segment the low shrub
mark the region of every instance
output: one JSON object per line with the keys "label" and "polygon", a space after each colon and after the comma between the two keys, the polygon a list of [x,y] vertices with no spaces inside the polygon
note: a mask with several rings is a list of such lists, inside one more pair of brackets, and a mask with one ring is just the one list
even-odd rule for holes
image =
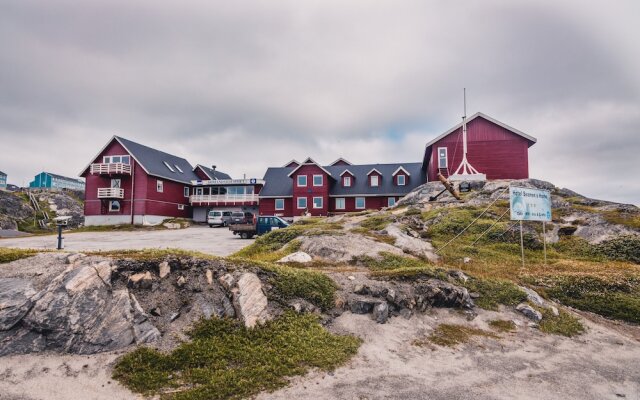
{"label": "low shrub", "polygon": [[515,330],[516,326],[514,322],[510,320],[501,320],[497,319],[499,320],[492,320],[488,322],[489,326],[493,329],[500,332],[511,332]]}
{"label": "low shrub", "polygon": [[580,320],[567,312],[563,310],[559,310],[559,315],[555,316],[550,309],[543,308],[538,310],[542,313],[543,318],[539,325],[539,327],[542,332],[560,335],[570,337],[578,335],[584,332],[585,329]]}
{"label": "low shrub", "polygon": [[335,294],[337,286],[333,280],[321,272],[316,271],[292,268],[287,266],[280,266],[266,263],[260,266],[263,270],[274,273],[269,279],[273,287],[275,300],[286,302],[288,300],[296,298],[301,298],[306,300],[323,310],[327,310],[333,308],[335,304]]}
{"label": "low shrub", "polygon": [[389,215],[376,215],[367,218],[360,223],[361,227],[369,230],[378,231],[382,230],[393,221],[392,217]]}
{"label": "low shrub", "polygon": [[[454,347],[460,344],[467,343],[472,337],[477,336],[498,339],[498,336],[490,332],[479,329],[456,324],[440,324],[427,339],[431,343],[441,346],[450,347]],[[414,341],[414,345],[424,345],[425,341]]]}
{"label": "low shrub", "polygon": [[38,251],[31,249],[24,249],[4,248],[0,248],[0,264],[12,262],[21,259],[27,258],[36,255]]}
{"label": "low shrub", "polygon": [[500,304],[513,306],[518,304],[527,299],[526,293],[521,290],[512,281],[487,279],[470,278],[467,282],[460,284],[466,288],[471,292],[479,293],[479,298],[474,300],[475,304],[483,309],[492,310],[497,310]]}

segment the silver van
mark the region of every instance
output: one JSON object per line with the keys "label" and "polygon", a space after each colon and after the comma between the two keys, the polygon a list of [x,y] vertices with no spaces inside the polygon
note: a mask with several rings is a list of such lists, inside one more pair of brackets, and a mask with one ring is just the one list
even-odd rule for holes
{"label": "silver van", "polygon": [[232,212],[223,210],[212,210],[208,212],[207,223],[212,229],[215,226],[228,226],[231,219]]}

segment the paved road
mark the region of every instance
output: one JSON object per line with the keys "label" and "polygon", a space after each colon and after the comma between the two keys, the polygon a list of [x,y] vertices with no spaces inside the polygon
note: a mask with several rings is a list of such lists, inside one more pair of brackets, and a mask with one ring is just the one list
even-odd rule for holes
{"label": "paved road", "polygon": [[[88,251],[128,249],[161,248],[178,248],[188,250],[194,250],[219,256],[227,256],[252,243],[253,239],[242,239],[232,234],[227,228],[213,228],[198,226],[194,226],[186,229],[172,230],[125,232],[94,232],[64,233],[66,251]],[[46,249],[55,249],[56,243],[56,236],[52,235],[17,238],[6,238],[0,239],[0,247]]]}

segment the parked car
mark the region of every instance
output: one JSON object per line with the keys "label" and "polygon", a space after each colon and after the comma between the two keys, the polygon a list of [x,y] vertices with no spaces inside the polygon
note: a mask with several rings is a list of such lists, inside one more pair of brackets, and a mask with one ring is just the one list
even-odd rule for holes
{"label": "parked car", "polygon": [[233,232],[234,235],[238,235],[243,239],[249,239],[256,235],[261,235],[276,229],[286,228],[290,225],[288,222],[277,216],[258,216],[255,223],[241,224],[236,224],[230,225],[229,229]]}
{"label": "parked car", "polygon": [[208,212],[207,223],[210,227],[219,226],[228,226],[230,222],[232,215],[232,211],[216,210],[212,210]]}
{"label": "parked car", "polygon": [[230,224],[253,224],[254,216],[252,213],[248,212],[233,212],[231,216]]}

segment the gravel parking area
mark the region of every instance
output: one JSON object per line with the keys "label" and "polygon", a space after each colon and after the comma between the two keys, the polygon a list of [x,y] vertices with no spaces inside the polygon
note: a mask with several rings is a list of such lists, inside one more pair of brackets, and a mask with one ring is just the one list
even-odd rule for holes
{"label": "gravel parking area", "polygon": [[[123,232],[92,232],[64,233],[65,250],[73,252],[88,251],[102,251],[126,249],[165,248],[175,248],[198,251],[209,254],[220,256],[227,256],[243,248],[252,243],[253,239],[241,239],[233,234],[226,228],[210,228],[206,226],[193,226],[186,229],[149,231]],[[34,236],[18,238],[10,238],[0,239],[0,247],[44,249],[56,249],[57,238],[54,234],[46,236]]]}

